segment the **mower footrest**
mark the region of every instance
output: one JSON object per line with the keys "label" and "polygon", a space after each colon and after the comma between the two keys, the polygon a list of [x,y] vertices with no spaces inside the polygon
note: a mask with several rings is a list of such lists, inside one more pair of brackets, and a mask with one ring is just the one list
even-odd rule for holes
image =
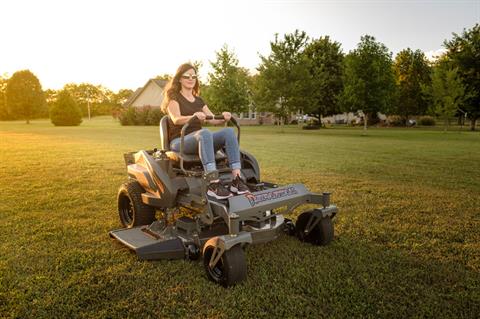
{"label": "mower footrest", "polygon": [[133,228],[116,230],[109,232],[110,236],[116,239],[130,249],[136,252],[137,256],[141,259],[148,260],[171,259],[184,259],[186,256],[185,249],[182,240],[178,238],[164,239],[158,239],[150,235],[141,229],[145,226]]}

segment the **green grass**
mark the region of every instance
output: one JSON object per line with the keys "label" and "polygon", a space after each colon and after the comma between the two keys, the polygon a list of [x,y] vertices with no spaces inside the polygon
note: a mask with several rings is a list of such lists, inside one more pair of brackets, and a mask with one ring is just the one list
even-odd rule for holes
{"label": "green grass", "polygon": [[[123,127],[109,118],[98,118],[76,127],[54,127],[47,121],[34,121],[29,125],[19,122],[0,122],[0,317],[24,318],[91,317],[100,318],[151,317],[164,318],[193,317],[228,318],[333,317],[337,318],[366,317],[402,318],[409,317],[477,317],[480,312],[480,136],[477,132],[444,132],[434,129],[370,129],[366,137],[359,128],[335,128],[308,132],[289,126],[282,132],[276,127],[244,127],[240,146],[256,156],[261,166],[263,180],[279,183],[301,182],[314,192],[329,190],[340,210],[335,226],[336,240],[328,247],[314,247],[285,236],[271,243],[249,247],[246,251],[248,270],[247,282],[227,290],[208,281],[201,262],[177,261],[143,262],[108,236],[108,231],[121,227],[116,212],[116,190],[126,177],[122,153],[129,151],[156,147],[159,141],[157,127]],[[299,209],[291,217],[296,219]]]}

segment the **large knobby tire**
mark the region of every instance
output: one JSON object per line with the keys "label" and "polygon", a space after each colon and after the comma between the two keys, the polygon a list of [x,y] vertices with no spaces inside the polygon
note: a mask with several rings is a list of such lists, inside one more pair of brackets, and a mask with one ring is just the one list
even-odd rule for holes
{"label": "large knobby tire", "polygon": [[155,209],[147,205],[142,202],[141,194],[145,192],[141,185],[135,180],[130,180],[122,185],[119,189],[117,198],[119,215],[122,225],[127,228],[144,225],[148,225],[155,221]]}
{"label": "large knobby tire", "polygon": [[334,229],[333,224],[331,218],[327,217],[321,219],[317,225],[307,234],[303,233],[312,214],[312,212],[305,212],[300,215],[297,220],[295,228],[297,237],[302,241],[321,246],[327,245],[333,240],[334,234]]}
{"label": "large knobby tire", "polygon": [[214,247],[210,246],[206,247],[204,253],[204,265],[208,278],[214,282],[226,287],[232,286],[246,279],[247,267],[244,252],[240,245],[237,245],[224,252],[217,264],[212,269],[209,265],[210,260]]}

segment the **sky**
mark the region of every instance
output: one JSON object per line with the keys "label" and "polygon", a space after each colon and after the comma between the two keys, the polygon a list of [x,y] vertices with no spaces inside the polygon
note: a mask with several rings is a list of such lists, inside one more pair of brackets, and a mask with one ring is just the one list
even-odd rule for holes
{"label": "sky", "polygon": [[347,53],[356,47],[362,35],[369,34],[387,46],[393,55],[406,48],[419,49],[430,55],[442,49],[443,40],[451,38],[453,32],[460,33],[480,22],[480,0],[394,1],[362,1],[278,0],[274,1],[260,0],[210,0],[168,1],[138,0],[134,1],[118,0],[62,0],[0,0],[0,74],[11,76],[16,70],[29,69],[38,77],[44,89],[61,89],[67,82],[100,84],[114,91],[124,88],[135,89],[145,84],[148,79],[160,74],[173,74],[179,65],[188,61],[201,61],[203,65],[199,72],[201,79],[205,81],[216,52],[225,44],[236,54],[240,65],[254,72],[260,63],[260,55],[267,56],[270,52],[270,43],[278,32],[280,36],[299,30],[305,31],[310,38],[317,38],[327,35],[332,39],[341,43],[343,52]]}

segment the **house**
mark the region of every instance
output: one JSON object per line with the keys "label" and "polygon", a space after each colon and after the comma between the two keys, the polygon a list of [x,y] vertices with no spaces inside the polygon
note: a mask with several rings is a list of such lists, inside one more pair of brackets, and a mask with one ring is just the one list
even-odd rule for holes
{"label": "house", "polygon": [[258,125],[262,124],[269,125],[274,124],[275,118],[273,113],[269,112],[258,112],[254,111],[250,108],[248,112],[243,112],[239,114],[233,113],[233,115],[236,118],[240,125]]}
{"label": "house", "polygon": [[163,92],[166,85],[168,81],[156,79],[149,79],[146,84],[142,87],[137,89],[127,101],[123,105],[125,108],[130,106],[135,107],[143,107],[148,106],[156,108],[156,107],[160,107],[163,100]]}

